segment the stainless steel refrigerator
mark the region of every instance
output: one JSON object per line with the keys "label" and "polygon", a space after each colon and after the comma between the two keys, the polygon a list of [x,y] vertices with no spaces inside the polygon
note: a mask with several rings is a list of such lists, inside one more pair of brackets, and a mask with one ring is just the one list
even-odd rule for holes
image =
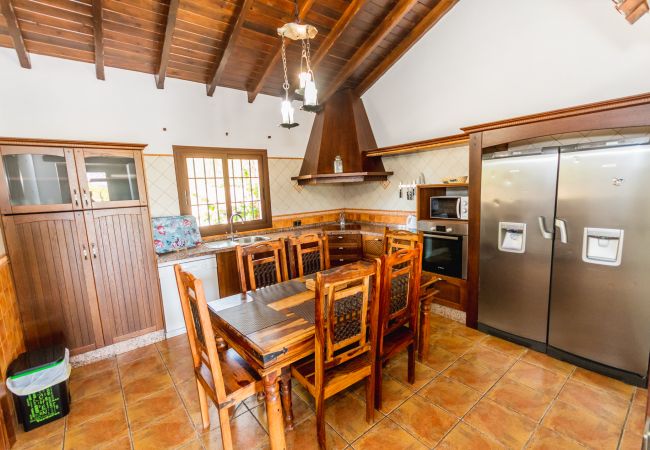
{"label": "stainless steel refrigerator", "polygon": [[650,142],[638,140],[594,143],[520,151],[498,152],[484,155],[482,176],[480,277],[479,298],[479,328],[525,344],[594,370],[638,384],[646,383],[650,350]]}

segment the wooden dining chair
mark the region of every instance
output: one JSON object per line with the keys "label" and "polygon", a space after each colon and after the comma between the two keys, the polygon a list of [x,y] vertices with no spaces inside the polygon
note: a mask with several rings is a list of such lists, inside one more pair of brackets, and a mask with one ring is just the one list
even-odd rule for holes
{"label": "wooden dining chair", "polygon": [[290,272],[292,278],[300,277],[330,268],[330,261],[328,245],[328,239],[326,233],[321,235],[314,233],[289,238],[288,243]]}
{"label": "wooden dining chair", "polygon": [[238,246],[236,250],[237,254],[237,263],[240,281],[240,285],[242,293],[282,282],[288,280],[285,247],[284,239],[281,238],[276,240],[262,242],[245,246]]}
{"label": "wooden dining chair", "polygon": [[180,265],[176,264],[174,268],[186,327],[189,340],[198,392],[202,419],[204,429],[208,429],[210,425],[208,398],[214,403],[218,410],[221,430],[221,437],[224,450],[233,449],[230,421],[230,415],[238,404],[254,394],[264,392],[264,386],[258,374],[232,348],[218,354],[216,341],[212,332],[212,326],[201,280],[195,278],[192,274],[183,271]]}
{"label": "wooden dining chair", "polygon": [[394,356],[406,348],[408,352],[408,372],[407,381],[412,385],[415,380],[415,355],[418,338],[418,310],[419,302],[421,262],[420,256],[422,247],[419,243],[414,249],[402,249],[381,257],[381,268],[379,302],[379,324],[377,350],[375,405],[379,410],[382,406],[382,365]]}
{"label": "wooden dining chair", "polygon": [[291,371],[294,378],[304,386],[315,399],[318,443],[321,449],[326,449],[325,400],[361,380],[366,380],[366,420],[371,423],[374,419],[374,379],[375,373],[378,311],[377,290],[378,269],[376,264],[353,263],[336,269],[329,273],[317,273],[315,287],[315,354],[293,365]]}
{"label": "wooden dining chair", "polygon": [[[418,333],[418,357],[421,361],[427,357],[429,347],[430,325],[430,317],[431,305],[438,291],[435,287],[436,283],[442,279],[435,274],[427,271],[421,271],[420,282],[420,307]],[[404,230],[390,230],[387,226],[384,230],[383,244],[384,254],[388,255],[400,249],[414,249],[418,244],[422,245],[423,241],[423,236],[421,232],[414,233]]]}

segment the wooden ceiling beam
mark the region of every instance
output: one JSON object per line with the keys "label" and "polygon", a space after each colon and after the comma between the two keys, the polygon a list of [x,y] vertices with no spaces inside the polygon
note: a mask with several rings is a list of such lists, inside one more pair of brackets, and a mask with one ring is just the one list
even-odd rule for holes
{"label": "wooden ceiling beam", "polygon": [[179,0],[170,0],[163,43],[160,54],[160,57],[157,74],[154,74],[156,85],[158,89],[164,89],[165,78],[170,56],[172,42],[179,5]]}
{"label": "wooden ceiling beam", "polygon": [[348,26],[357,15],[367,0],[352,0],[341,16],[318,49],[311,61],[312,68],[315,69],[329,52],[334,45]]}
{"label": "wooden ceiling beam", "polygon": [[[277,47],[273,54],[269,59],[262,74],[253,87],[254,88],[248,90],[248,102],[253,103],[256,97],[261,91],[268,78],[276,67],[281,58],[281,42]],[[305,1],[299,11],[299,17],[300,21],[303,21],[314,3],[314,0],[305,0]],[[288,39],[287,44],[288,46],[292,41]]]}
{"label": "wooden ceiling beam", "polygon": [[13,5],[10,0],[0,0],[0,10],[5,18],[7,25],[9,34],[13,42],[21,67],[31,69],[31,63],[19,25],[18,19],[17,19]]}
{"label": "wooden ceiling beam", "polygon": [[103,15],[102,0],[92,0],[92,16],[93,24],[94,46],[94,52],[96,75],[97,79],[105,80],[104,59],[103,30]]}
{"label": "wooden ceiling beam", "polygon": [[232,30],[228,38],[228,40],[222,56],[218,62],[214,73],[207,86],[207,92],[208,96],[212,96],[224,72],[240,34],[247,15],[251,8],[254,0],[244,0],[240,13],[238,15]]}
{"label": "wooden ceiling beam", "polygon": [[393,48],[386,58],[385,58],[358,84],[354,91],[358,96],[362,95],[393,65],[426,33],[459,1],[457,0],[440,0],[418,23],[397,46]]}
{"label": "wooden ceiling beam", "polygon": [[362,44],[333,80],[332,80],[322,96],[320,96],[320,102],[323,103],[339,89],[352,74],[367,58],[410,10],[416,4],[418,0],[400,0],[379,25],[366,41]]}

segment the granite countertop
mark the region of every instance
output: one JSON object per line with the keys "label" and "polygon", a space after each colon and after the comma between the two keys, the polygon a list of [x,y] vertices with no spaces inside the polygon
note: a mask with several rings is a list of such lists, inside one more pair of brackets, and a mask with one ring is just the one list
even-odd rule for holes
{"label": "granite countertop", "polygon": [[[328,234],[352,234],[359,233],[366,235],[379,237],[383,236],[384,228],[387,226],[392,229],[405,229],[404,225],[387,224],[363,222],[348,222],[344,228],[340,227],[339,222],[328,222],[324,223],[277,229],[270,229],[241,233],[237,233],[237,236],[265,236],[271,239],[284,238],[310,233],[319,232],[324,232]],[[220,236],[216,239],[210,238],[202,244],[196,247],[163,254],[157,256],[157,263],[163,263],[212,254],[234,251],[236,246],[221,248],[211,248],[204,244],[210,242],[229,240],[226,235]]]}

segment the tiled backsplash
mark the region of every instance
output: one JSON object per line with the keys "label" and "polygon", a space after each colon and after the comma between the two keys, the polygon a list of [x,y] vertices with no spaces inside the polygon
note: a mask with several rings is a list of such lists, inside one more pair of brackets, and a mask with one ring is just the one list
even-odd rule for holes
{"label": "tiled backsplash", "polygon": [[[273,216],[283,216],[314,211],[323,211],[341,209],[360,209],[394,211],[415,211],[415,200],[406,200],[405,194],[399,199],[399,182],[410,183],[423,173],[426,183],[439,183],[444,176],[468,175],[468,150],[466,146],[438,150],[384,158],[384,164],[387,170],[394,172],[387,186],[379,182],[343,185],[319,185],[300,187],[290,178],[299,173],[302,160],[287,158],[269,158],[269,173]],[[145,155],[145,163],[151,214],[153,216],[175,215],[179,214],[176,180],[172,156]]]}

